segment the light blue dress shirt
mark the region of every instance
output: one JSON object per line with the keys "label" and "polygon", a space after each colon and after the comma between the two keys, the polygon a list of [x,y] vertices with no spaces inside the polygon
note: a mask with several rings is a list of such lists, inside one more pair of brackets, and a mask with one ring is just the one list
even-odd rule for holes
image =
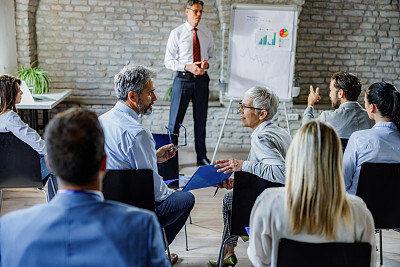
{"label": "light blue dress shirt", "polygon": [[349,139],[343,158],[344,179],[347,193],[356,194],[361,166],[364,162],[383,163],[400,163],[400,133],[394,123],[390,122],[378,122],[371,129],[354,132]]}
{"label": "light blue dress shirt", "polygon": [[28,124],[24,123],[16,112],[10,110],[0,115],[0,132],[11,132],[18,138],[30,146],[40,154],[45,154],[46,147],[45,146],[45,142],[36,131],[28,126]]}
{"label": "light blue dress shirt", "polygon": [[128,106],[121,102],[117,102],[115,106],[109,111],[99,117],[99,120],[104,132],[105,138],[105,151],[107,156],[106,169],[149,169],[153,170],[154,187],[155,201],[160,202],[166,199],[173,191],[166,186],[162,177],[158,174],[157,161],[155,146],[155,142],[150,131],[142,126],[138,121],[138,114]]}

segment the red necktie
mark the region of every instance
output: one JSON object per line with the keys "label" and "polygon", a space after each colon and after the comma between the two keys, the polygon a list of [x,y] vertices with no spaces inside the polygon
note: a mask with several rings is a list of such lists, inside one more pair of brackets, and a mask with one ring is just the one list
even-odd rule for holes
{"label": "red necktie", "polygon": [[193,62],[197,62],[201,61],[201,56],[200,43],[197,34],[197,28],[193,28],[194,33],[193,38]]}

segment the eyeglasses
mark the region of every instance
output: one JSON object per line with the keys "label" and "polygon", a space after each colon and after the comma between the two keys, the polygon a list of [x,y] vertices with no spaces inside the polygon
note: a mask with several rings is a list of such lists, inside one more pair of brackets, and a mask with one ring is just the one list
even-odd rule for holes
{"label": "eyeglasses", "polygon": [[239,102],[239,106],[240,104],[239,109],[240,110],[244,110],[246,108],[254,109],[259,110],[264,110],[266,109],[251,107],[247,106],[241,102]]}
{"label": "eyeglasses", "polygon": [[[179,148],[185,146],[187,146],[187,140],[186,127],[179,123],[179,126],[184,128],[184,144],[182,145],[174,145],[173,148]],[[167,129],[170,141],[170,144],[173,144],[171,136],[171,132],[168,128],[167,126],[164,127]]]}
{"label": "eyeglasses", "polygon": [[193,13],[197,14],[198,13],[202,14],[203,12],[203,10],[196,10],[190,9]]}

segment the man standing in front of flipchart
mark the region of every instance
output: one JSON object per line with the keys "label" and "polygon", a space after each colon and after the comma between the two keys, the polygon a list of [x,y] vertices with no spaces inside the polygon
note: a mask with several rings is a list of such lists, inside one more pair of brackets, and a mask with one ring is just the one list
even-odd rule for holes
{"label": "man standing in front of flipchart", "polygon": [[176,71],[175,77],[172,88],[169,121],[169,131],[179,134],[179,128],[185,115],[190,99],[192,99],[195,137],[195,146],[198,165],[208,165],[210,162],[206,155],[207,152],[205,143],[206,133],[206,126],[209,91],[209,77],[207,73],[215,63],[214,45],[211,31],[205,27],[199,25],[203,12],[203,1],[197,0],[188,0],[185,12],[188,21],[171,31],[166,48],[165,61],[165,66],[169,69]]}

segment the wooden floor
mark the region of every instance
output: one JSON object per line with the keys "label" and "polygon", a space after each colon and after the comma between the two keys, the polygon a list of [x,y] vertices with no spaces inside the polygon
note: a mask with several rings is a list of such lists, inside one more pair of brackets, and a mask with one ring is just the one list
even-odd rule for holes
{"label": "wooden floor", "polygon": [[[178,235],[170,247],[172,252],[177,253],[180,258],[175,267],[186,266],[208,266],[208,260],[217,258],[221,241],[221,237],[223,229],[222,214],[222,199],[227,190],[219,190],[216,196],[212,197],[216,188],[206,188],[192,191],[196,198],[196,204],[191,214],[192,224],[187,223],[188,243],[189,251],[185,251],[185,243],[183,229]],[[45,202],[44,194],[41,191],[28,189],[20,189],[18,190],[10,189],[4,192],[1,215],[3,215],[8,212],[28,207],[36,204]],[[400,267],[400,233],[390,230],[388,231],[384,230],[383,236],[384,266],[391,267]],[[198,167],[194,164],[196,158],[194,153],[182,150],[179,155],[180,168],[180,172],[190,177]],[[239,239],[238,246],[235,251],[239,261],[237,266],[242,267],[252,266],[246,254],[248,244]],[[217,159],[234,157],[245,160],[248,150],[240,153],[218,153]],[[377,267],[379,264],[379,254],[377,251]],[[211,159],[211,152],[208,157]]]}

